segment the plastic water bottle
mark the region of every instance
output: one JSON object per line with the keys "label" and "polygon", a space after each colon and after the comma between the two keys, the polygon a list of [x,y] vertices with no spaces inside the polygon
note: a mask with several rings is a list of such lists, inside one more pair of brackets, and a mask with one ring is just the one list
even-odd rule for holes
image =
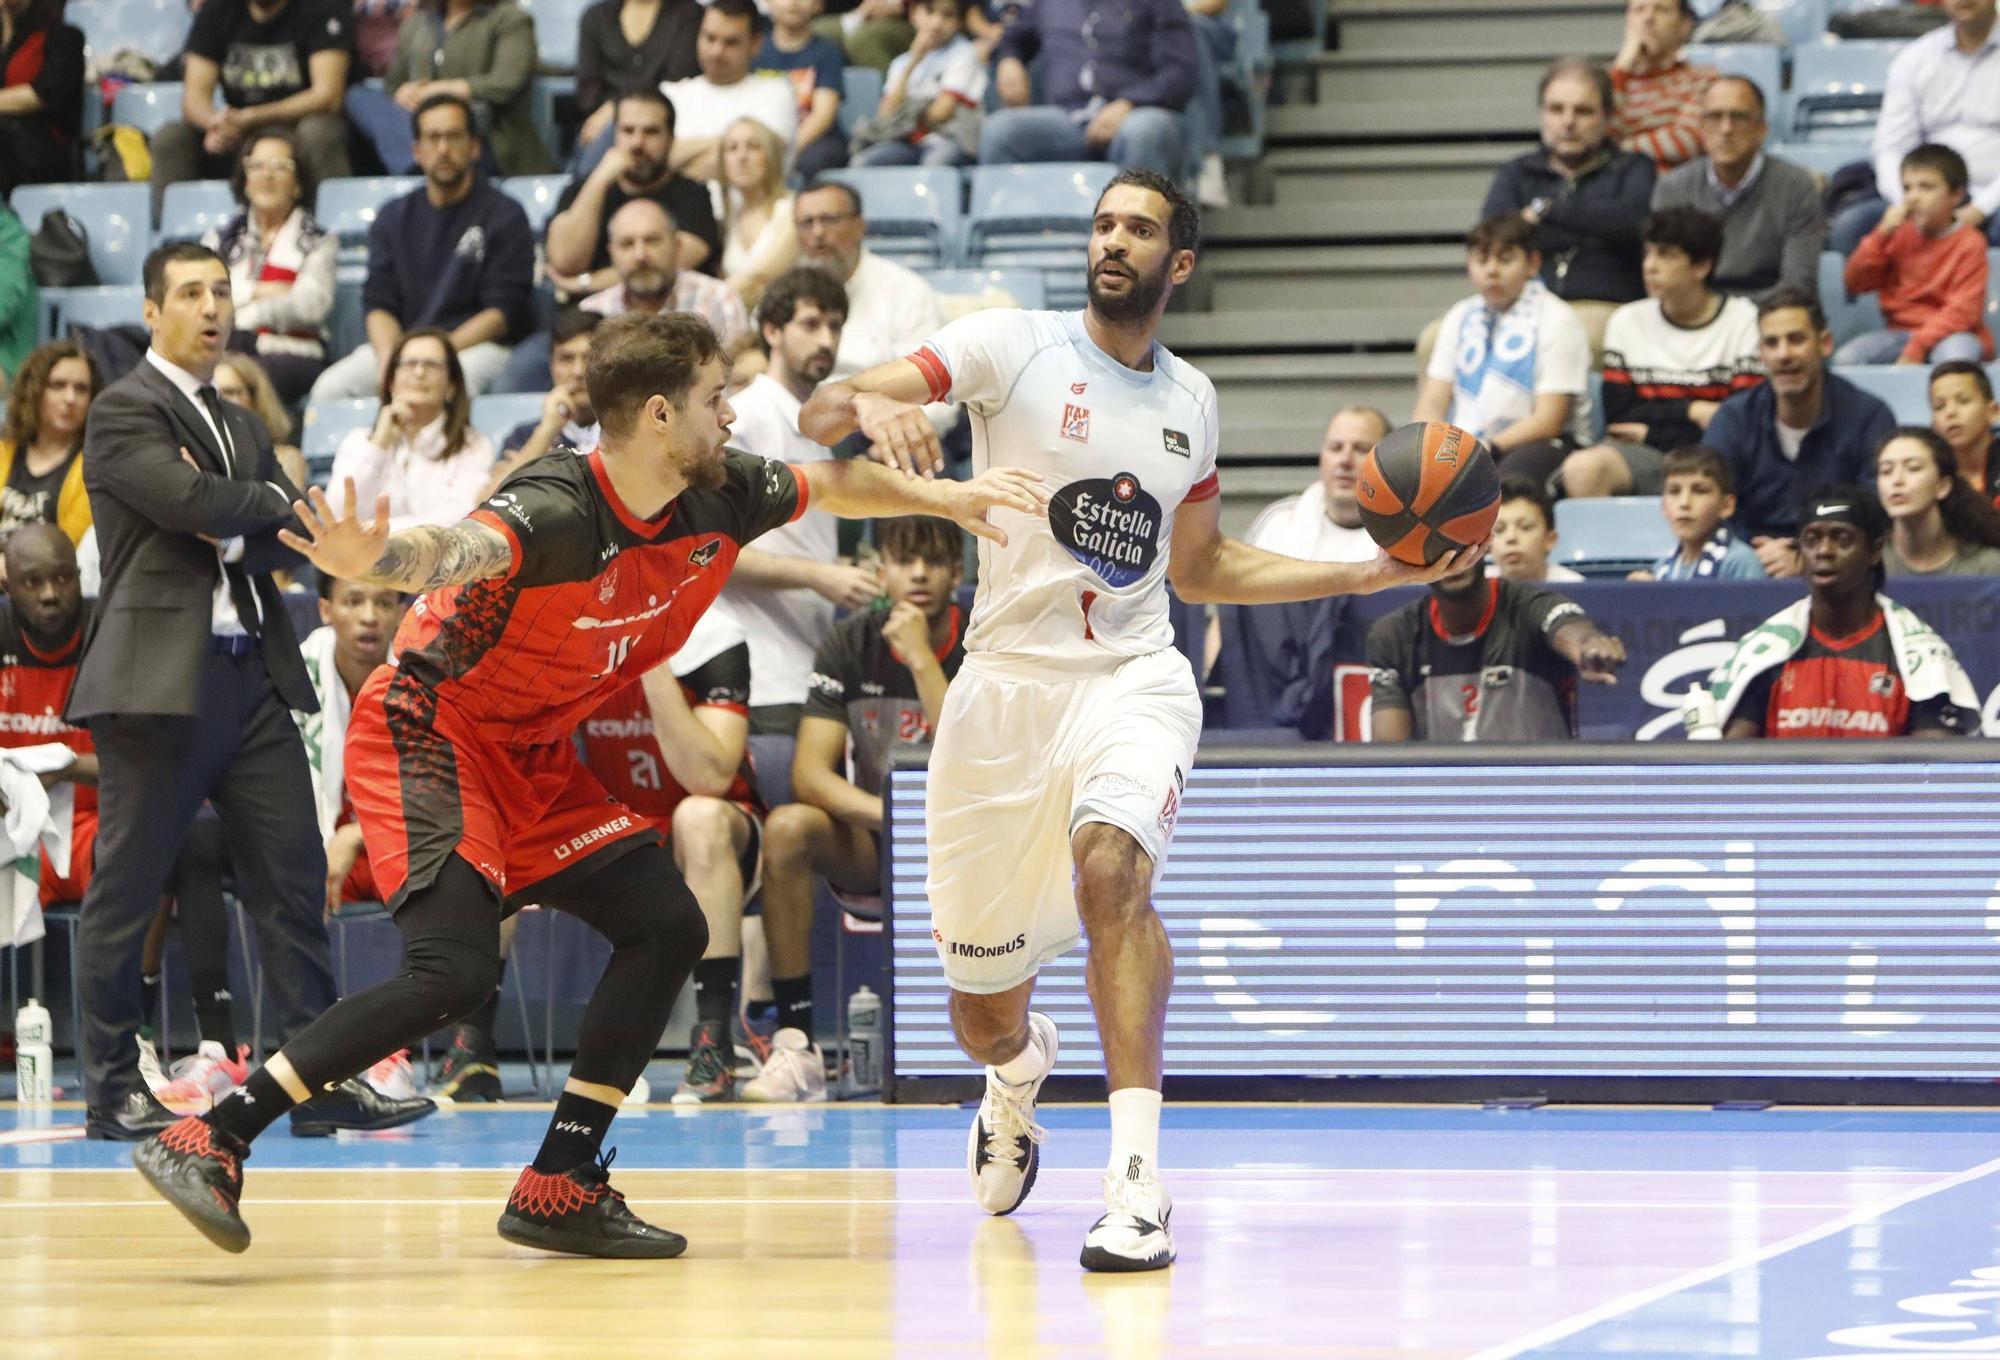
{"label": "plastic water bottle", "polygon": [[52,1078],[51,1017],[37,999],[31,998],[17,1012],[15,1023],[17,1053],[16,1066],[18,1102],[24,1105],[48,1105],[52,1100]]}
{"label": "plastic water bottle", "polygon": [[882,1087],[883,1025],[881,998],[864,984],[851,995],[847,1010],[849,1038],[849,1090],[856,1094],[878,1092]]}

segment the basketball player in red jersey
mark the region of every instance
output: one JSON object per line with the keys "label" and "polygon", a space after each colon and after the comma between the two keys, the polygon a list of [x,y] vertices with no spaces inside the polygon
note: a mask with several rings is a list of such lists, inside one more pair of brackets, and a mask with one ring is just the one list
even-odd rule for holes
{"label": "basketball player in red jersey", "polygon": [[458,525],[390,532],[387,498],[362,520],[350,482],[339,513],[316,488],[296,507],[305,533],[283,536],[323,572],[425,593],[398,630],[397,663],[377,670],[356,697],[345,750],[349,784],[375,876],[405,941],[400,974],[335,1004],[204,1117],[186,1119],[135,1148],[134,1162],[153,1186],[217,1246],[242,1252],[250,1238],[237,1206],[250,1142],[283,1112],[482,1004],[496,983],[499,920],[527,900],[577,915],[609,938],[614,950],[582,1019],[575,1058],[539,1154],[519,1178],[498,1227],[506,1240],[551,1251],[621,1258],[678,1256],[686,1239],[638,1219],[608,1184],[607,1126],[647,1061],[707,936],[701,912],[649,821],[612,800],[580,763],[571,736],[583,715],[675,653],[721,588],[743,543],[815,506],[849,518],[926,512],[954,519],[974,534],[1004,542],[988,511],[1044,512],[1039,476],[1005,469],[965,484],[916,481],[864,462],[821,462],[802,469],[724,451],[733,413],[724,397],[725,358],[708,324],[684,313],[617,317],[594,334],[585,381],[601,423],[602,446],[588,455],[543,457],[510,477],[484,506]]}

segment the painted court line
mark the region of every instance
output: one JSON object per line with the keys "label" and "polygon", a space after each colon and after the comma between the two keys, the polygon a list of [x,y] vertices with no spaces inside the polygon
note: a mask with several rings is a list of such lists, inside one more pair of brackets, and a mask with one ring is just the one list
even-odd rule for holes
{"label": "painted court line", "polygon": [[1910,1204],[1979,1179],[2000,1170],[2000,1158],[1995,1158],[1872,1206],[1859,1210],[1754,1251],[1750,1251],[1611,1301],[1523,1336],[1477,1352],[1465,1360],[1510,1360],[1674,1294],[1705,1284],[1747,1267],[1757,1265],[1885,1215]]}
{"label": "painted court line", "polygon": [[0,1146],[11,1146],[37,1144],[75,1140],[85,1137],[85,1127],[81,1125],[66,1125],[44,1128],[22,1128],[0,1132]]}

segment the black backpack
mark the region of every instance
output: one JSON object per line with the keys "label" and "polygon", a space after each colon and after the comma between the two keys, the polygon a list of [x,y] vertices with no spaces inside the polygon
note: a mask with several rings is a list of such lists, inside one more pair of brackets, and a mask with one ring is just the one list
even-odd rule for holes
{"label": "black backpack", "polygon": [[61,288],[97,286],[100,282],[90,258],[86,231],[80,222],[61,208],[51,208],[44,214],[38,230],[31,239],[29,252],[30,270],[39,286],[46,288]]}

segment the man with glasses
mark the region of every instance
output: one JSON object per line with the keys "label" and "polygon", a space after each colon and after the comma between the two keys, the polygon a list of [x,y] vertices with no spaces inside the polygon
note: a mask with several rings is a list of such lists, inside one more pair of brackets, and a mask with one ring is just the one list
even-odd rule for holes
{"label": "man with glasses", "polygon": [[313,400],[366,397],[380,390],[383,367],[407,330],[431,325],[449,330],[470,393],[479,394],[491,387],[505,365],[513,344],[527,330],[534,263],[534,240],[523,208],[474,169],[480,153],[470,105],[452,94],[425,98],[412,117],[417,161],[427,181],[423,187],[383,205],[369,231],[367,276],[362,293],[368,342],[326,370],[312,389]]}
{"label": "man with glasses", "polygon": [[[829,381],[839,381],[911,352],[946,322],[941,301],[930,284],[910,269],[871,253],[864,245],[866,225],[858,192],[838,181],[819,180],[795,196],[793,208],[800,265],[821,270],[844,285],[849,306]],[[938,428],[951,423],[950,407],[929,407]]]}
{"label": "man with glasses", "polygon": [[1724,238],[1709,286],[1721,294],[1748,296],[1758,302],[1779,286],[1816,290],[1817,258],[1828,234],[1824,209],[1814,177],[1804,168],[1766,154],[1768,129],[1764,93],[1753,81],[1728,74],[1713,81],[1702,96],[1700,119],[1703,154],[1659,179],[1652,197],[1653,209],[1691,208],[1720,219]]}

